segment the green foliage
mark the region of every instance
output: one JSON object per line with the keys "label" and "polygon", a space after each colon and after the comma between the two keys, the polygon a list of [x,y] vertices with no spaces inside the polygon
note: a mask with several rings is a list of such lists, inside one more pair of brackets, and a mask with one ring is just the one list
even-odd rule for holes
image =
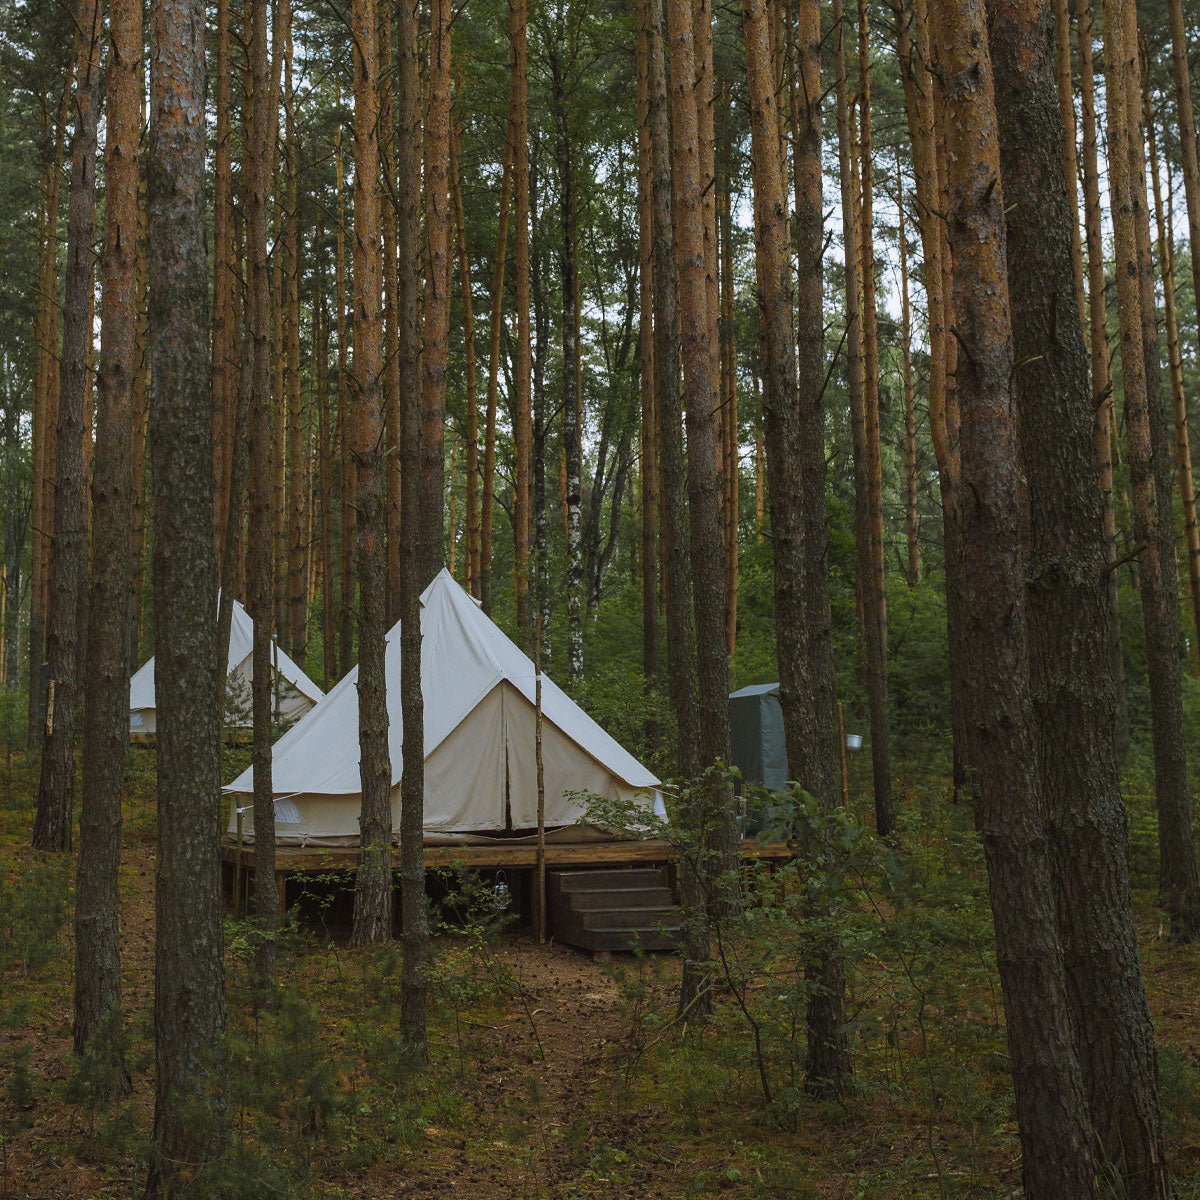
{"label": "green foliage", "polygon": [[66,918],[71,861],[61,857],[49,857],[33,863],[21,878],[10,879],[0,876],[0,972],[16,966],[24,977],[64,953],[58,935]]}

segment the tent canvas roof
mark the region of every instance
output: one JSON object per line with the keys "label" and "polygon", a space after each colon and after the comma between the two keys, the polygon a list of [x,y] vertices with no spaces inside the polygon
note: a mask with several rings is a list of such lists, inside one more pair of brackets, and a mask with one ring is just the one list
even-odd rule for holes
{"label": "tent canvas roof", "polygon": [[[241,603],[234,600],[227,663],[227,674],[231,674],[250,657],[253,647],[253,622]],[[273,666],[277,655],[279,673],[303,696],[315,703],[323,697],[323,692],[281,648],[276,645],[272,648]],[[155,660],[152,656],[132,677],[130,685],[130,710],[156,709],[155,692]]]}
{"label": "tent canvas roof", "polygon": [[[532,662],[481,610],[444,568],[421,595],[422,652],[425,758],[429,757],[497,686],[506,681],[532,705],[535,701],[535,674]],[[357,667],[353,668],[322,701],[274,745],[272,777],[274,794],[357,795],[361,792],[359,765]],[[632,788],[657,788],[658,779],[543,674],[542,679],[542,716],[612,774]],[[400,698],[400,623],[388,633],[386,667],[393,786],[399,782],[402,765],[402,728]],[[252,768],[244,772],[225,790],[242,793],[253,791]]]}

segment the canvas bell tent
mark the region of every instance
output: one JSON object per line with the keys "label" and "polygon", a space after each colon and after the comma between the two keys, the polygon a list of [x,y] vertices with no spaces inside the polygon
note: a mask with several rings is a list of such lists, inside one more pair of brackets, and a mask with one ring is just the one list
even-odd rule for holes
{"label": "canvas bell tent", "polygon": [[[227,684],[225,723],[227,729],[249,729],[251,725],[251,705],[253,622],[242,605],[234,601],[227,664]],[[294,721],[311,710],[324,693],[274,641],[271,651],[279,720],[286,722]],[[130,733],[133,737],[156,733],[155,661],[152,657],[132,676],[130,686]]]}
{"label": "canvas bell tent", "polygon": [[[457,841],[473,834],[519,833],[537,827],[537,792],[535,754],[535,674],[532,662],[488,618],[444,569],[422,594],[422,675],[425,751],[425,826],[427,840]],[[360,795],[357,667],[274,746],[272,784],[276,799],[276,836],[279,843],[297,845],[354,845],[359,837]],[[543,674],[542,700],[545,821],[548,828],[572,825],[584,813],[570,792],[586,792],[661,808],[657,779]],[[393,827],[398,830],[402,743],[400,692],[400,624],[388,634],[386,669],[392,780]],[[235,795],[229,831],[236,829],[236,810],[254,790],[251,768],[225,789]],[[247,811],[245,836],[252,836]]]}

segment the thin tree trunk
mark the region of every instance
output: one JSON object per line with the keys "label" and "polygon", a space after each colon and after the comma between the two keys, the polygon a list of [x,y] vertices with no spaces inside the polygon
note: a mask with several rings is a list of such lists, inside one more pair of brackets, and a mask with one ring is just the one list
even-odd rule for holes
{"label": "thin tree trunk", "polygon": [[48,635],[49,695],[33,844],[39,850],[65,851],[71,848],[75,773],[76,720],[80,701],[81,637],[85,612],[81,600],[85,587],[87,559],[83,442],[88,424],[86,417],[88,347],[92,340],[91,308],[94,291],[94,204],[98,120],[101,100],[101,39],[102,5],[94,0],[80,0],[76,17],[75,124],[73,134],[61,359],[55,443],[53,522],[49,582]]}
{"label": "thin tree trunk", "polygon": [[[840,159],[846,288],[846,349],[849,365],[849,391],[855,479],[855,531],[858,571],[862,589],[863,611],[862,623],[866,655],[868,697],[871,720],[872,754],[877,831],[884,837],[895,828],[890,799],[890,768],[888,763],[885,652],[882,642],[883,624],[878,605],[881,598],[876,586],[872,506],[871,457],[867,434],[865,356],[862,315],[864,310],[859,281],[866,275],[860,269],[860,253],[865,242],[858,232],[853,169],[855,158],[851,144],[852,111],[847,89],[845,56],[837,53],[835,88]],[[835,22],[837,47],[843,46],[843,25]]]}
{"label": "thin tree trunk", "polygon": [[[794,345],[785,186],[776,149],[775,94],[770,66],[768,21],[763,0],[743,0],[742,15],[747,57],[754,184],[756,257],[766,370],[764,404],[771,480],[771,515],[781,700],[789,764],[798,782],[829,810],[837,805],[836,711],[826,551],[822,401],[823,349],[821,273],[822,231],[820,112],[820,9],[815,0],[798,3],[796,58],[804,98],[795,111],[797,276],[800,323],[800,347]],[[851,1073],[845,1026],[844,970],[836,945],[817,946],[805,968],[813,987],[807,1011],[808,1053],[806,1072],[808,1086],[818,1097],[842,1095]],[[790,365],[798,362],[800,390]]]}
{"label": "thin tree trunk", "polygon": [[[146,235],[148,216],[146,203],[139,203],[139,236],[137,250],[138,287],[135,368],[132,404],[131,470],[132,522],[131,612],[129,634],[129,660],[131,674],[139,665],[145,566],[146,518],[146,487],[145,471],[147,444],[149,394],[148,379],[149,372],[148,281]],[[145,200],[146,192],[144,183],[138,197],[141,202]]]}
{"label": "thin tree trunk", "polygon": [[[353,456],[356,469],[356,539],[359,591],[359,669],[358,682],[361,795],[360,845],[355,894],[352,941],[355,946],[388,941],[392,938],[391,779],[386,692],[386,459],[381,337],[382,277],[378,183],[379,168],[376,27],[373,0],[352,0],[351,23],[355,40],[354,71],[354,150],[355,154],[353,274],[354,348],[351,383],[354,397]],[[431,273],[429,287],[445,288],[445,272]],[[427,436],[426,392],[422,389],[422,414]],[[437,351],[427,344],[426,359]]]}
{"label": "thin tree trunk", "polygon": [[422,589],[444,565],[444,518],[445,486],[444,431],[446,415],[446,379],[449,331],[450,229],[448,163],[450,135],[451,0],[433,0],[430,52],[428,113],[425,134],[425,174],[426,257],[423,352],[421,358],[422,437],[421,444],[422,513],[425,520],[419,542],[418,580]]}
{"label": "thin tree trunk", "polygon": [[914,403],[915,389],[911,347],[912,336],[908,276],[908,250],[906,238],[904,186],[898,158],[897,173],[898,233],[901,288],[901,344],[902,360],[901,379],[903,394],[905,430],[905,500],[908,583],[913,588],[919,583],[920,569],[916,436]]}
{"label": "thin tree trunk", "polygon": [[206,273],[204,92],[205,86],[204,6],[201,2],[157,3],[151,5],[148,262],[153,373],[150,427],[155,503],[154,572],[157,664],[158,836],[156,868],[155,1009],[156,1077],[153,1157],[146,1195],[176,1195],[193,1175],[222,1154],[229,1134],[221,1064],[226,1018],[218,820],[220,750],[214,614],[217,606],[217,573],[214,550],[208,282]]}
{"label": "thin tree trunk", "polygon": [[1120,618],[1117,570],[1111,566],[1118,559],[1113,488],[1113,441],[1115,408],[1108,341],[1105,260],[1099,185],[1092,28],[1089,0],[1076,0],[1078,25],[1085,229],[1087,251],[1088,309],[1091,390],[1094,415],[1093,438],[1103,505],[1103,519],[1106,548],[1106,586],[1110,615],[1111,641],[1107,652],[1118,692],[1116,737],[1119,760],[1128,744],[1128,711],[1120,633]]}
{"label": "thin tree trunk", "polygon": [[1178,614],[1169,447],[1162,402],[1153,289],[1147,280],[1149,236],[1141,142],[1139,73],[1134,16],[1126,0],[1108,0],[1105,10],[1105,60],[1108,65],[1108,138],[1112,217],[1115,236],[1125,411],[1136,542],[1141,548],[1139,559],[1140,592],[1146,635],[1159,832],[1161,902],[1170,914],[1173,936],[1189,940],[1200,928],[1200,894],[1192,836],[1191,807],[1183,736]]}
{"label": "thin tree trunk", "polygon": [[868,698],[870,710],[874,796],[877,832],[886,837],[895,827],[890,771],[890,736],[888,730],[886,583],[884,553],[878,345],[873,217],[873,150],[871,116],[871,73],[867,0],[858,0],[859,91],[861,175],[860,258],[861,282],[861,332],[863,363],[863,411],[867,477],[866,497],[868,513],[869,557],[860,556],[867,620],[878,627],[875,635],[866,639]]}
{"label": "thin tree trunk", "polygon": [[[1075,116],[1071,46],[1070,0],[1054,0],[1053,19],[1057,96],[1061,116],[1062,136],[1061,166],[1071,213],[1079,214],[1078,180],[1079,176]],[[1073,280],[1081,322],[1083,322],[1084,297],[1083,264],[1079,221],[1077,215],[1071,223],[1070,238],[1072,253]]]}
{"label": "thin tree trunk", "polygon": [[[328,371],[329,347],[329,318],[322,286],[323,272],[319,256],[317,268],[317,319],[320,332],[316,367],[318,396],[318,471],[320,491],[321,529],[321,597],[323,666],[323,688],[328,691],[337,677],[337,654],[334,605],[333,504],[333,444]],[[317,246],[323,245],[323,231],[318,229]]]}
{"label": "thin tree trunk", "polygon": [[964,675],[973,765],[979,772],[977,819],[984,843],[1022,1151],[1024,1189],[1031,1200],[1097,1196],[1096,1165],[1066,995],[1062,946],[1058,943],[1051,861],[1038,768],[1036,717],[1031,687],[1013,379],[1014,355],[1009,313],[999,143],[983,5],[977,0],[953,0],[937,6],[936,45],[943,87],[948,195],[947,230],[953,264],[953,300],[959,345],[957,391],[960,406],[962,486],[956,491],[957,527],[963,538],[963,611],[972,648],[972,670]]}
{"label": "thin tree trunk", "polygon": [[353,441],[350,380],[348,368],[346,301],[345,242],[346,225],[342,149],[342,128],[339,122],[334,139],[335,174],[338,209],[336,244],[336,292],[338,356],[337,377],[338,387],[337,444],[339,468],[340,521],[339,526],[339,675],[344,676],[352,665],[355,600],[355,566],[356,473],[351,452]]}
{"label": "thin tree trunk", "polygon": [[[556,163],[558,175],[561,234],[560,274],[562,302],[563,394],[563,419],[562,434],[566,472],[565,514],[566,520],[566,588],[568,636],[568,668],[571,679],[583,677],[583,585],[581,447],[579,376],[580,349],[576,317],[577,277],[575,220],[570,133],[564,67],[565,52],[563,8],[561,2],[557,8],[556,39],[550,60],[556,129]],[[599,504],[599,497],[593,495],[593,509]]]}
{"label": "thin tree trunk", "polygon": [[489,325],[489,359],[485,421],[485,438],[481,506],[480,555],[478,585],[474,590],[479,597],[485,614],[491,611],[491,530],[494,490],[497,402],[503,310],[504,279],[506,262],[513,152],[513,103],[511,95],[502,170],[497,247],[493,268],[491,315]]}
{"label": "thin tree trunk", "polygon": [[[1188,238],[1190,250],[1193,280],[1200,280],[1200,166],[1198,162],[1196,125],[1191,89],[1187,39],[1181,0],[1168,0],[1167,7],[1171,44],[1173,76],[1177,109],[1178,130],[1188,224]],[[1198,296],[1196,313],[1200,316],[1200,296]]]}
{"label": "thin tree trunk", "polygon": [[401,586],[402,489],[399,441],[402,422],[400,332],[398,327],[399,287],[397,238],[400,222],[397,169],[397,127],[392,101],[394,62],[391,30],[393,5],[377,3],[379,70],[379,121],[381,188],[380,204],[383,248],[384,326],[384,375],[387,490],[387,582],[386,623],[390,629],[399,615],[399,590]]}
{"label": "thin tree trunk", "polygon": [[728,131],[729,86],[725,83],[722,90],[724,104],[723,139],[720,169],[719,213],[720,221],[720,324],[721,360],[720,380],[721,444],[723,454],[725,586],[725,627],[727,652],[732,657],[736,647],[738,600],[739,447],[738,443],[739,427],[736,373],[736,329],[734,309],[733,246],[729,165],[732,152]]}
{"label": "thin tree trunk", "polygon": [[30,606],[29,611],[29,695],[26,746],[31,750],[41,747],[44,733],[46,696],[41,671],[45,656],[49,561],[53,527],[54,440],[57,422],[59,365],[58,288],[58,214],[67,121],[73,82],[68,73],[54,127],[47,133],[54,147],[44,169],[41,192],[44,220],[40,251],[35,329],[35,384],[31,457],[32,462]]}
{"label": "thin tree trunk", "polygon": [[659,0],[639,0],[639,16],[647,36],[653,177],[654,320],[656,391],[663,497],[664,582],[669,686],[678,729],[680,773],[687,779],[698,775],[700,765],[699,720],[691,613],[691,578],[679,372],[679,324],[674,239],[671,149],[661,5]]}
{"label": "thin tree trunk", "polygon": [[216,28],[215,131],[213,189],[213,250],[212,403],[213,468],[215,484],[214,533],[218,546],[223,544],[229,498],[231,457],[234,450],[232,423],[237,392],[236,343],[237,335],[234,302],[234,273],[237,268],[233,256],[231,142],[231,49],[229,0],[218,0],[216,7]]}
{"label": "thin tree trunk", "polygon": [[462,120],[457,120],[452,126],[450,179],[458,259],[463,322],[465,369],[466,424],[465,469],[466,474],[465,507],[464,576],[468,589],[472,589],[478,574],[479,535],[478,488],[478,428],[477,373],[474,340],[473,296],[459,173],[458,150]]}
{"label": "thin tree trunk", "polygon": [[400,608],[402,749],[400,855],[402,958],[402,1030],[409,1049],[417,1057],[423,1053],[426,1035],[428,935],[423,852],[424,820],[424,727],[420,669],[419,534],[427,517],[421,512],[420,459],[421,447],[419,290],[420,286],[420,142],[416,4],[408,0],[397,9],[398,70],[397,99],[400,134],[398,142],[398,320],[401,361],[401,437],[402,535]]}
{"label": "thin tree trunk", "polygon": [[275,829],[272,766],[273,726],[271,636],[274,622],[272,414],[271,368],[274,355],[268,248],[268,207],[271,187],[270,166],[276,134],[277,106],[268,47],[268,0],[256,0],[252,8],[247,87],[246,161],[244,166],[247,251],[247,324],[252,363],[249,398],[249,468],[248,601],[254,628],[252,651],[252,734],[255,916],[259,934],[255,947],[255,970],[261,986],[267,988],[274,976],[278,913],[275,872]]}
{"label": "thin tree trunk", "polygon": [[[517,340],[513,366],[515,467],[513,512],[516,619],[519,642],[527,649],[532,647],[533,620],[529,594],[532,462],[532,426],[529,234],[529,139],[527,44],[528,0],[511,0],[509,21],[510,63],[512,73],[511,128],[513,152],[514,257]],[[564,306],[571,301],[564,295]]]}
{"label": "thin tree trunk", "polygon": [[[273,585],[273,630],[281,644],[287,642],[287,556],[288,552],[286,470],[288,398],[287,387],[287,303],[284,261],[286,254],[286,202],[283,182],[275,170],[275,217],[273,251],[271,258],[272,282],[272,394],[271,417],[272,438],[270,471],[271,491]],[[283,48],[290,40],[290,0],[279,0],[279,15],[272,49],[276,56],[281,56]],[[277,117],[272,124],[273,133],[278,141]]]}
{"label": "thin tree trunk", "polygon": [[[650,70],[648,37],[642,3],[638,5],[636,31],[638,176],[639,318],[638,346],[641,423],[640,462],[641,508],[642,662],[645,692],[652,695],[658,675],[657,551],[658,465],[657,415],[655,405],[653,234],[653,154],[650,121]],[[657,735],[653,719],[647,721],[646,740],[652,744]]]}
{"label": "thin tree trunk", "polygon": [[[1200,645],[1200,528],[1197,524],[1197,509],[1190,450],[1187,404],[1176,305],[1174,242],[1168,218],[1164,212],[1154,125],[1148,84],[1144,82],[1145,115],[1158,240],[1158,261],[1164,296],[1164,316],[1169,372],[1172,395],[1179,491],[1183,510],[1189,574],[1189,589],[1195,631]],[[1173,197],[1168,190],[1168,205]]]}
{"label": "thin tree trunk", "polygon": [[122,775],[128,736],[129,626],[132,506],[129,452],[132,424],[132,392],[136,369],[138,197],[138,144],[141,120],[142,25],[140,0],[111,0],[110,13],[105,160],[105,216],[101,323],[102,355],[98,389],[95,465],[92,487],[93,537],[87,639],[83,740],[83,781],[75,904],[75,998],[74,1046],[77,1056],[94,1051],[122,1060],[118,874],[120,865]]}
{"label": "thin tree trunk", "polygon": [[[697,81],[692,18],[689,0],[668,0],[666,7],[671,59],[671,162],[674,187],[674,250],[679,289],[679,321],[687,430],[687,488],[689,504],[693,598],[696,625],[698,714],[698,764],[702,769],[729,758],[728,671],[725,642],[724,556],[720,498],[715,465],[710,323],[707,299]],[[705,840],[705,855],[693,881],[684,870],[685,905],[703,914],[711,903],[730,904],[732,889],[716,891],[718,878],[728,879],[739,858],[736,830],[725,786],[717,781],[696,791],[693,810],[682,819]],[[705,1008],[698,998],[707,985],[705,963],[691,952],[686,954],[680,994],[680,1011]]]}
{"label": "thin tree trunk", "polygon": [[1088,360],[1074,290],[1076,206],[1063,180],[1056,144],[1062,144],[1061,103],[1056,90],[1051,0],[992,0],[989,39],[994,62],[1003,176],[1020,184],[1006,194],[1007,250],[1022,464],[1029,508],[1028,630],[1032,696],[1039,731],[1041,780],[1057,894],[1069,1007],[1091,1122],[1107,1167],[1119,1175],[1128,1196],[1150,1200],[1168,1195],[1158,1103],[1154,1038],[1141,977],[1129,889],[1128,846],[1114,743],[1116,691],[1106,652],[1111,636],[1107,595],[1096,583],[1105,573],[1106,549],[1090,434],[1094,418],[1088,386]]}
{"label": "thin tree trunk", "polygon": [[285,118],[286,290],[288,494],[287,517],[287,592],[278,596],[278,604],[286,606],[287,645],[293,657],[304,668],[307,656],[307,584],[309,547],[306,532],[306,500],[308,489],[302,384],[300,365],[300,255],[303,241],[300,229],[297,190],[297,172],[296,93],[293,84],[293,43],[290,22],[285,50],[285,80],[284,103]]}

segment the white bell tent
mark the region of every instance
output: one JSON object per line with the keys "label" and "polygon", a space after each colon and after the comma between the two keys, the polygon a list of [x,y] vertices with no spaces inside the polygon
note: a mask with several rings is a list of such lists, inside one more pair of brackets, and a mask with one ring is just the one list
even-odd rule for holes
{"label": "white bell tent", "polygon": [[[537,823],[535,672],[532,662],[488,618],[469,595],[443,569],[421,596],[425,774],[425,830],[428,841],[457,841],[469,834],[498,834],[532,830]],[[281,844],[353,845],[359,840],[360,789],[357,667],[274,746],[272,787],[276,800],[276,838]],[[542,694],[545,821],[548,828],[575,823],[584,813],[567,792],[591,792],[607,798],[631,800],[662,811],[657,779],[543,674]],[[388,633],[386,672],[392,781],[393,828],[398,830],[402,758],[400,623]],[[236,794],[229,830],[236,830],[236,810],[253,791],[252,767],[225,789]],[[247,810],[245,836],[252,836]]]}
{"label": "white bell tent", "polygon": [[[227,663],[226,729],[250,729],[252,721],[250,707],[252,676],[253,622],[243,606],[234,600]],[[271,648],[272,665],[278,692],[277,709],[281,721],[293,721],[310,711],[325,694],[273,640]],[[154,734],[156,730],[155,659],[151,658],[132,676],[130,684],[130,736]]]}

